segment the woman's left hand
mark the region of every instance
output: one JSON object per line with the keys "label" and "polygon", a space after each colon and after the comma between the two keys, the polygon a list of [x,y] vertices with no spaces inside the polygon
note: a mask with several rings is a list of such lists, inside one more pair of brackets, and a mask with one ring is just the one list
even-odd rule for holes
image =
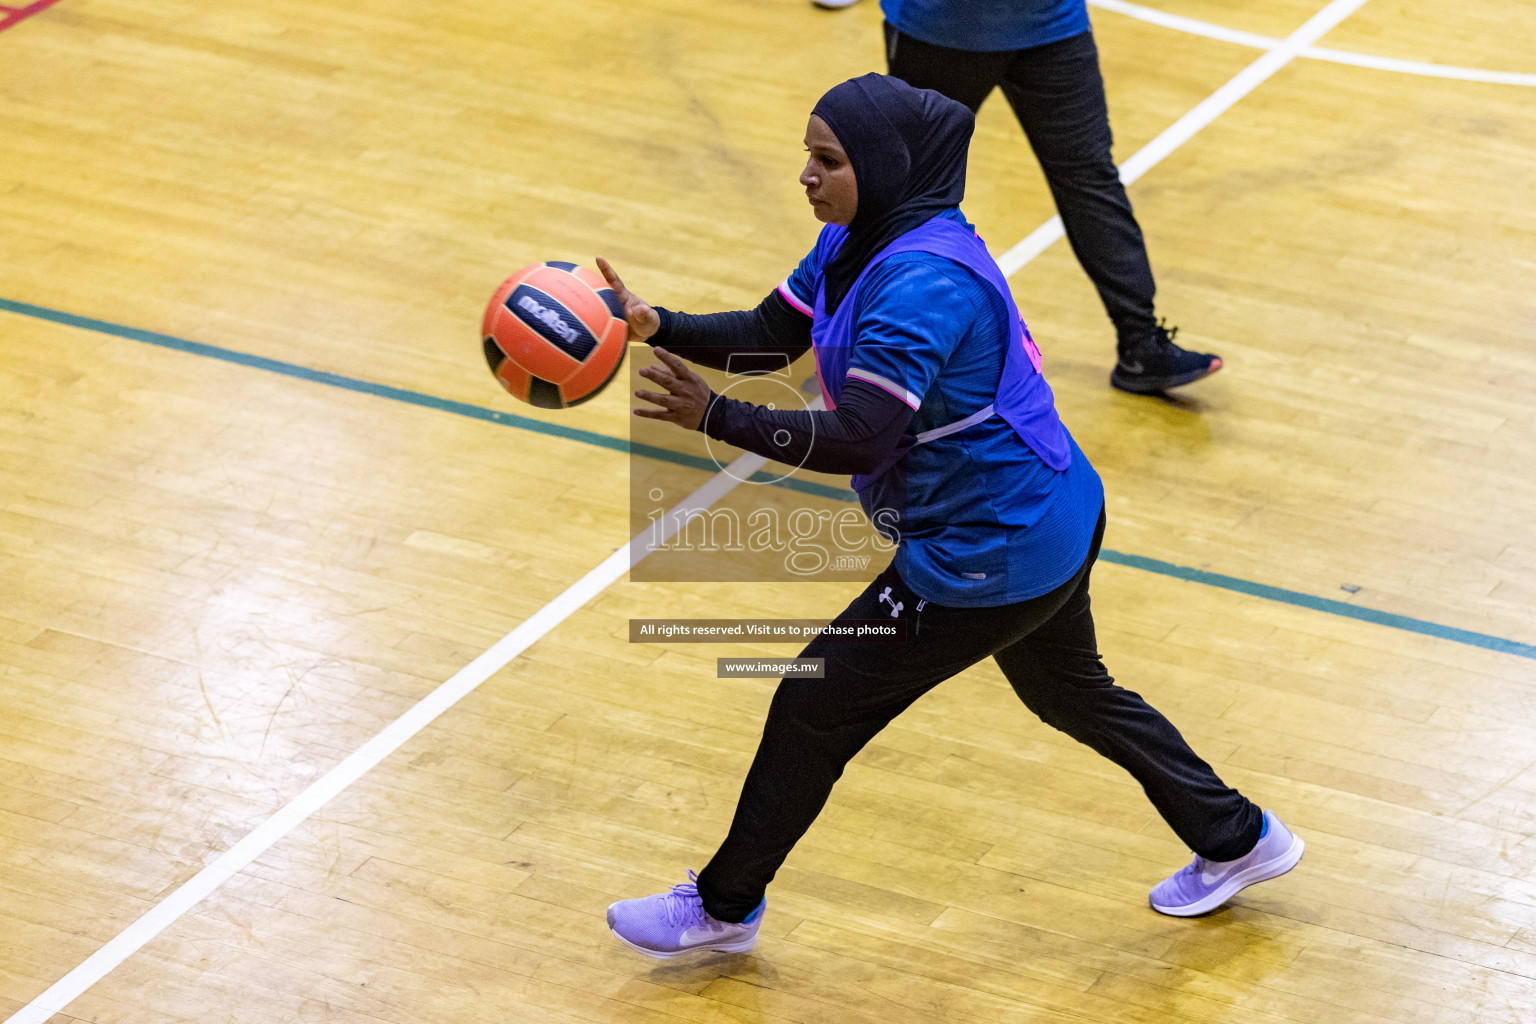
{"label": "woman's left hand", "polygon": [[641,368],[640,375],[666,389],[666,394],[643,390],[635,392],[635,397],[662,408],[658,409],[635,409],[636,416],[672,422],[688,430],[697,430],[707,410],[713,394],[707,383],[687,367],[683,361],[663,348],[652,349],[663,365]]}

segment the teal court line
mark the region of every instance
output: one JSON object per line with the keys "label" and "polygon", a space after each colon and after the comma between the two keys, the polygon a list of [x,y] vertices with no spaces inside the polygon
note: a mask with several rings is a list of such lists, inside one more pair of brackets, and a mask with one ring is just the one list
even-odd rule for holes
{"label": "teal court line", "polygon": [[[0,297],[0,310],[300,379],[624,453],[660,460],[707,471],[719,469],[711,460],[606,435],[337,374],[235,350],[81,316]],[[1454,627],[1128,553],[1102,548],[1100,559],[1122,566],[1307,609],[1530,659],[1536,660],[1536,645]],[[752,480],[809,494],[846,501],[853,500],[850,491],[810,481],[778,480],[760,471]]]}
{"label": "teal court line", "polygon": [[1154,573],[1322,612],[1530,659],[1536,659],[1536,646],[1498,637],[1300,592],[1110,549],[1101,549],[1100,560]]}
{"label": "teal court line", "polygon": [[[302,365],[81,316],[0,297],[0,310],[305,380],[471,418],[711,472],[721,468],[714,460],[585,430],[310,368]],[[778,478],[761,470],[748,480],[841,501],[853,501],[852,491],[812,481]]]}

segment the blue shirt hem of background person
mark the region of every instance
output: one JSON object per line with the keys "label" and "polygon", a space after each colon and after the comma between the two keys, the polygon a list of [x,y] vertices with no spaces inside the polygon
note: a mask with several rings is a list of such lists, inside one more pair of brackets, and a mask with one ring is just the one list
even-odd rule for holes
{"label": "blue shirt hem of background person", "polygon": [[1091,26],[1085,0],[880,0],[886,21],[900,33],[933,45],[973,52],[1015,51],[1054,43],[1089,31]]}
{"label": "blue shirt hem of background person", "polygon": [[[965,430],[907,450],[903,473],[873,477],[859,495],[867,515],[899,507],[901,536],[894,564],[906,584],[923,599],[951,607],[988,607],[1014,603],[1045,594],[1071,579],[1086,556],[1103,502],[1102,484],[1090,463],[1068,434],[1072,458],[1065,471],[1051,470],[1004,420],[995,416]],[[1006,307],[990,285],[951,259],[915,250],[894,255],[870,269],[855,298],[856,332],[847,368],[867,384],[871,375],[902,393],[915,408],[910,434],[946,425],[981,409],[994,399],[1007,344]],[[805,306],[813,306],[821,279],[820,260],[831,256],[818,244],[785,283]],[[958,207],[937,215],[970,227]],[[941,309],[956,311],[947,319],[921,313]]]}

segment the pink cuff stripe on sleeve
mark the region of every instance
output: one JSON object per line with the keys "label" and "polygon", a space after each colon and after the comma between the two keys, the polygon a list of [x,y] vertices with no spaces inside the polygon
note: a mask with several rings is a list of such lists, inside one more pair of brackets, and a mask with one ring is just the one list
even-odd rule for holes
{"label": "pink cuff stripe on sleeve", "polygon": [[793,307],[807,316],[814,316],[813,310],[797,297],[790,288],[788,278],[779,284],[777,289],[783,298]]}

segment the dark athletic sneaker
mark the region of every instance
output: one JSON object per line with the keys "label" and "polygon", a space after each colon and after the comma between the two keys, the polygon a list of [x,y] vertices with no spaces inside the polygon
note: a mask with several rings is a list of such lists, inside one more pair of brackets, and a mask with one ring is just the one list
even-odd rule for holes
{"label": "dark athletic sneaker", "polygon": [[1115,388],[1135,394],[1155,394],[1196,381],[1221,369],[1222,361],[1218,356],[1187,351],[1173,343],[1178,328],[1167,329],[1161,321],[1151,337],[1140,343],[1122,349],[1110,379]]}

